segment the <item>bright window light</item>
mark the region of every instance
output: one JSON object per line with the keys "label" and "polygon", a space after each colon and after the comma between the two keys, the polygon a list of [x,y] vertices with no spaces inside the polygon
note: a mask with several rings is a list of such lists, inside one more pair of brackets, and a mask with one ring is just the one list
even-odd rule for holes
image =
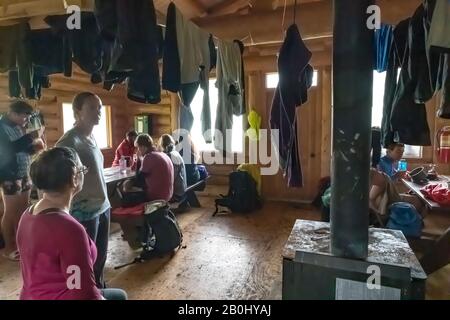
{"label": "bright window light", "polygon": [[[383,115],[384,97],[385,88],[386,72],[380,73],[374,70],[373,87],[373,96],[372,119],[372,127],[381,127]],[[405,145],[405,149],[404,158],[421,158],[423,149],[421,146],[415,146]]]}
{"label": "bright window light", "polygon": [[[266,88],[270,89],[274,89],[277,88],[279,81],[279,74],[277,73],[269,73],[267,74],[266,75]],[[318,84],[318,71],[316,70],[314,70],[313,76],[312,87],[316,87]]]}
{"label": "bright window light", "polygon": [[[194,116],[194,123],[191,132],[192,139],[199,151],[216,151],[214,143],[206,143],[202,131],[201,117],[203,106],[203,90],[199,88],[195,96],[191,105],[191,109]],[[232,152],[239,153],[243,153],[243,116],[233,116],[232,141]],[[209,92],[211,111],[211,117],[212,133],[215,129],[218,101],[218,90],[216,86],[216,79],[210,79],[209,85]]]}
{"label": "bright window light", "polygon": [[[93,134],[98,145],[100,149],[106,149],[111,147],[111,143],[109,126],[110,120],[110,106],[104,106],[101,110],[101,117],[99,125],[95,126],[94,129]],[[73,128],[75,121],[74,115],[73,113],[72,104],[68,103],[63,103],[63,129],[65,134],[68,131]]]}

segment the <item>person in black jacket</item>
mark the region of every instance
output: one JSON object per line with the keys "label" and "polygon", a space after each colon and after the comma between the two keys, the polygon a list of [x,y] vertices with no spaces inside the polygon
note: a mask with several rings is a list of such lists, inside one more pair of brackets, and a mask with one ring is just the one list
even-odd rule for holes
{"label": "person in black jacket", "polygon": [[29,122],[30,118],[33,113],[33,109],[30,105],[23,101],[16,101],[10,104],[8,113],[0,119],[0,184],[4,206],[4,213],[2,221],[2,233],[5,243],[5,249],[3,256],[11,260],[18,260],[18,255],[15,242],[15,233],[21,216],[27,207],[29,203],[31,184],[29,177],[29,168],[32,154],[45,147],[42,137],[44,128],[25,134],[25,128]]}

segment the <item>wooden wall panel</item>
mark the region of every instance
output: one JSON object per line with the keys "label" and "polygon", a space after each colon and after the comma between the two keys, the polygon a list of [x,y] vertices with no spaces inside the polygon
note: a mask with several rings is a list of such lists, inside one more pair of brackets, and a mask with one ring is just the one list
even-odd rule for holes
{"label": "wooden wall panel", "polygon": [[[117,86],[110,92],[103,89],[101,85],[94,85],[90,83],[90,77],[75,66],[72,78],[67,78],[61,75],[55,75],[51,77],[51,88],[42,90],[42,99],[38,101],[29,101],[32,105],[41,111],[44,115],[46,123],[46,135],[49,145],[53,146],[63,133],[62,108],[62,103],[71,103],[74,96],[78,93],[84,91],[89,91],[98,95],[101,99],[104,105],[111,106],[111,128],[112,148],[103,150],[105,158],[105,166],[110,166],[113,160],[115,149],[124,138],[126,132],[134,126],[134,116],[140,114],[150,114],[153,116],[154,134],[155,139],[164,133],[170,133],[172,128],[171,109],[171,99],[168,93],[162,91],[162,100],[160,104],[156,105],[149,105],[141,104],[130,101],[126,98],[126,90],[124,86]],[[0,113],[6,112],[9,104],[11,100],[8,96],[8,80],[6,74],[0,74]]]}
{"label": "wooden wall panel", "polygon": [[[297,109],[297,113],[299,125],[298,138],[300,142],[300,155],[304,176],[305,187],[301,188],[289,188],[281,172],[274,176],[266,176],[262,177],[263,195],[266,199],[299,202],[309,202],[313,200],[316,194],[319,181],[322,176],[329,176],[331,145],[331,66],[313,65],[318,72],[318,85],[310,90],[308,96],[309,102]],[[276,66],[272,64],[259,71],[251,71],[248,75],[248,93],[249,109],[254,109],[262,116],[262,128],[267,130],[269,121],[270,112],[274,89],[266,89],[265,77],[267,73],[276,72]]]}

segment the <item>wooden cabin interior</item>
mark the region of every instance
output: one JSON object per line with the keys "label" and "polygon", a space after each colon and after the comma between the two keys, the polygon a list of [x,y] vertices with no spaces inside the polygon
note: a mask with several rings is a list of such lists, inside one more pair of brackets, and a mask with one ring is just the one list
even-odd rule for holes
{"label": "wooden cabin interior", "polygon": [[[110,228],[108,255],[104,271],[107,287],[124,289],[131,300],[286,300],[307,298],[305,286],[314,292],[314,283],[298,280],[303,276],[295,264],[304,258],[293,246],[295,227],[306,221],[312,221],[330,230],[329,225],[324,225],[320,186],[341,167],[331,161],[339,150],[333,147],[334,128],[333,106],[339,101],[334,90],[343,90],[343,84],[333,83],[333,79],[344,79],[345,66],[352,71],[348,80],[348,96],[354,92],[355,70],[361,67],[360,61],[339,61],[345,36],[349,37],[349,47],[356,42],[351,36],[360,36],[364,31],[350,24],[368,13],[350,9],[348,22],[334,21],[338,13],[331,0],[153,0],[157,24],[166,27],[168,7],[172,1],[186,20],[190,20],[213,37],[216,42],[240,40],[245,46],[243,54],[245,114],[234,118],[231,157],[236,160],[229,163],[204,163],[209,175],[204,190],[194,192],[200,204],[175,213],[184,236],[181,248],[172,255],[157,256],[147,261],[116,269],[132,261],[140,253],[124,241],[122,226],[113,220]],[[269,130],[273,100],[279,89],[278,57],[285,39],[286,29],[293,24],[297,24],[306,47],[312,54],[309,63],[314,70],[307,102],[296,109],[293,140],[298,140],[298,152],[303,174],[303,187],[289,187],[281,168],[275,175],[261,175],[261,208],[249,213],[220,213],[214,217],[215,200],[228,193],[230,173],[236,171],[239,165],[249,162],[248,114],[253,110],[261,117],[261,129]],[[52,148],[73,124],[72,100],[80,92],[92,92],[102,100],[103,110],[96,140],[104,157],[104,169],[111,168],[118,147],[130,129],[150,134],[156,143],[163,134],[170,134],[179,129],[183,105],[178,93],[163,89],[158,104],[140,103],[127,98],[127,82],[117,84],[109,91],[104,89],[103,83],[93,84],[90,76],[74,60],[71,77],[59,73],[50,75],[50,86],[42,89],[39,99],[24,99],[44,117],[47,148]],[[409,284],[419,282],[416,296],[399,286],[402,299],[450,300],[449,230],[450,226],[450,210],[444,206],[436,211],[423,196],[419,200],[425,208],[423,234],[413,239],[402,237],[422,277],[409,279]],[[5,34],[2,30],[26,22],[32,31],[49,29],[46,17],[66,14],[69,7],[74,5],[89,13],[96,10],[96,0],[0,0],[0,37]],[[406,146],[403,158],[408,161],[408,171],[433,164],[441,177],[450,177],[450,161],[442,161],[438,151],[445,128],[450,122],[437,116],[443,99],[442,89],[426,102],[426,114],[431,146]],[[23,281],[20,263],[0,257],[0,300],[15,300],[21,297]],[[423,0],[378,0],[372,2],[380,7],[382,23],[395,26],[401,21],[412,16]],[[203,91],[199,89],[191,105],[194,120],[191,132],[193,142],[205,158],[205,154],[222,155],[214,146],[202,140],[201,129]],[[373,71],[373,85],[372,122],[367,129],[382,126],[386,74]],[[10,74],[0,67],[0,99],[0,113],[6,117],[11,103],[18,97],[11,97]],[[218,75],[214,68],[209,75],[212,124],[221,116],[217,108],[219,91],[214,85]],[[339,215],[339,199],[331,199],[331,232],[345,233],[333,219]],[[426,267],[430,252],[441,257],[438,267]],[[394,182],[400,193],[413,193],[401,180]],[[359,45],[349,49],[350,57],[358,56]],[[368,154],[362,158],[364,170],[368,171]],[[450,13],[443,29],[450,34]],[[113,210],[121,206],[115,197],[111,202]],[[325,294],[312,299],[339,299]],[[164,63],[160,58],[159,69],[163,73]],[[358,1],[342,0],[349,6]],[[348,35],[341,32],[347,22]],[[349,166],[348,175],[353,177],[353,168]],[[352,126],[350,109],[347,124]],[[294,250],[291,257],[286,257],[288,250]],[[334,185],[331,191],[346,184]],[[366,77],[365,83],[371,83],[371,77]],[[343,206],[345,210],[360,209]],[[354,124],[361,120],[355,115]],[[359,262],[370,263],[362,257]],[[369,150],[366,144],[360,150]],[[352,296],[343,293],[340,298]],[[333,271],[322,270],[327,275]],[[392,255],[398,255],[392,247]]]}

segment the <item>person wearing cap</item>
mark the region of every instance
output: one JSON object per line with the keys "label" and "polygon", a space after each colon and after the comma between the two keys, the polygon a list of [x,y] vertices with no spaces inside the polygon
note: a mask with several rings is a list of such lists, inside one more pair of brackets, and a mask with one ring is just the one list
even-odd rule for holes
{"label": "person wearing cap", "polygon": [[31,184],[29,176],[29,169],[31,161],[31,155],[43,149],[43,141],[41,138],[44,132],[44,127],[26,134],[26,128],[34,111],[32,107],[24,101],[19,100],[11,103],[7,114],[0,119],[0,185],[4,207],[4,212],[1,225],[2,229],[2,233],[5,243],[5,248],[2,255],[7,259],[15,261],[19,260],[19,255],[17,249],[15,240],[17,227],[21,216],[27,207],[29,203]]}

